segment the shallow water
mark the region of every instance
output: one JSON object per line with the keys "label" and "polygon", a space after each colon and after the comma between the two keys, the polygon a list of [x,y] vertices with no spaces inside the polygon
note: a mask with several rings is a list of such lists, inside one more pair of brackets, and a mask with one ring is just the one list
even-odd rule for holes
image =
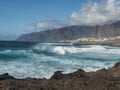
{"label": "shallow water", "polygon": [[[67,43],[68,44],[62,43],[40,43],[28,48],[24,48],[23,49],[24,45],[22,45],[22,48],[19,47],[19,49],[13,49],[13,47],[9,46],[11,48],[7,49],[1,49],[0,54],[0,74],[7,73],[17,78],[23,78],[27,77],[38,78],[50,78],[53,74],[55,71],[60,70],[64,72],[62,73],[68,73],[73,72],[80,68],[86,71],[95,71],[102,68],[109,68],[113,66],[116,62],[120,61],[120,49],[119,47],[115,47],[96,45],[75,45]],[[7,43],[8,42],[4,43],[7,44]]]}

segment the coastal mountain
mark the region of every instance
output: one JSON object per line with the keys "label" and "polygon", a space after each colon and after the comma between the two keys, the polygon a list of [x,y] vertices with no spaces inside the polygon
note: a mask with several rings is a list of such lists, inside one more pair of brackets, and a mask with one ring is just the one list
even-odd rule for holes
{"label": "coastal mountain", "polygon": [[52,30],[48,30],[39,32],[30,33],[21,35],[17,40],[20,41],[25,41],[38,42],[45,43],[50,42],[48,43],[53,42],[58,42],[66,40],[74,40],[82,38],[97,38],[95,39],[102,38],[100,39],[106,38],[120,36],[120,21],[110,24],[103,25],[91,26],[79,26],[77,25],[73,26],[69,26],[65,27]]}

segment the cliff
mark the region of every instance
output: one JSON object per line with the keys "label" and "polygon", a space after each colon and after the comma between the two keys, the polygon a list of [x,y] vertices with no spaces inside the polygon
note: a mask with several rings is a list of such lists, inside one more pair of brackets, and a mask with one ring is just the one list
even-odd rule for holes
{"label": "cliff", "polygon": [[48,30],[39,32],[30,33],[21,35],[17,40],[20,41],[25,41],[40,42],[57,42],[67,40],[73,40],[83,38],[107,38],[111,37],[120,36],[120,21],[118,22],[117,22],[107,25],[108,24],[104,25],[90,26],[70,26],[57,29],[52,30]]}

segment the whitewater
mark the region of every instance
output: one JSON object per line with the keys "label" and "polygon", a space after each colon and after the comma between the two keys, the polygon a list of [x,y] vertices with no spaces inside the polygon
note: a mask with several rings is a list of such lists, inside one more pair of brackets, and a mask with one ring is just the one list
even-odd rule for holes
{"label": "whitewater", "polygon": [[[35,78],[49,78],[53,75],[55,71],[63,71],[63,73],[70,73],[75,71],[78,69],[82,69],[88,72],[91,71],[95,71],[103,68],[107,68],[105,69],[112,67],[115,63],[120,61],[120,47],[116,47],[97,45],[75,45],[71,43],[39,43],[37,44],[32,46],[28,48],[15,49],[10,46],[9,47],[11,48],[7,49],[1,49],[0,47],[0,74],[8,73],[16,78],[24,78],[28,77]],[[20,44],[24,47],[24,45]]]}

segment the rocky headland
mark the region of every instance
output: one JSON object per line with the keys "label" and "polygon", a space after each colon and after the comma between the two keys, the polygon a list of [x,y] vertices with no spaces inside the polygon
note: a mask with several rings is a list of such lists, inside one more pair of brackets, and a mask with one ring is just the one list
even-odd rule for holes
{"label": "rocky headland", "polygon": [[[109,38],[118,37],[120,36],[120,21],[117,21],[119,22],[115,22],[110,24],[101,25],[91,26],[81,26],[77,25],[73,26],[68,26],[60,28],[58,28],[51,30],[47,30],[39,32],[35,32],[21,35],[17,40],[18,41],[28,41],[35,42],[46,43],[59,42],[69,40],[75,40],[85,38],[90,38],[90,39],[92,38],[104,40]],[[119,40],[120,42],[120,37]]]}
{"label": "rocky headland", "polygon": [[119,22],[115,22],[110,24],[103,25],[91,26],[77,26],[79,25],[73,26],[68,26],[56,29],[51,30],[47,30],[39,32],[35,32],[21,35],[17,40],[18,41],[32,42],[47,43],[53,43],[60,42],[58,43],[64,42],[62,43],[67,42],[67,43],[70,42],[80,44],[89,44],[102,45],[119,46],[120,46],[120,21],[117,21]]}
{"label": "rocky headland", "polygon": [[29,78],[21,79],[17,79],[13,77],[6,73],[7,74],[0,75],[0,90],[120,90],[120,62],[117,62],[112,68],[106,69],[102,69],[95,72],[85,72],[85,71],[80,69],[75,72],[67,74],[62,74],[62,71],[59,71],[55,72],[53,76],[49,79],[44,79],[46,78],[41,79]]}

